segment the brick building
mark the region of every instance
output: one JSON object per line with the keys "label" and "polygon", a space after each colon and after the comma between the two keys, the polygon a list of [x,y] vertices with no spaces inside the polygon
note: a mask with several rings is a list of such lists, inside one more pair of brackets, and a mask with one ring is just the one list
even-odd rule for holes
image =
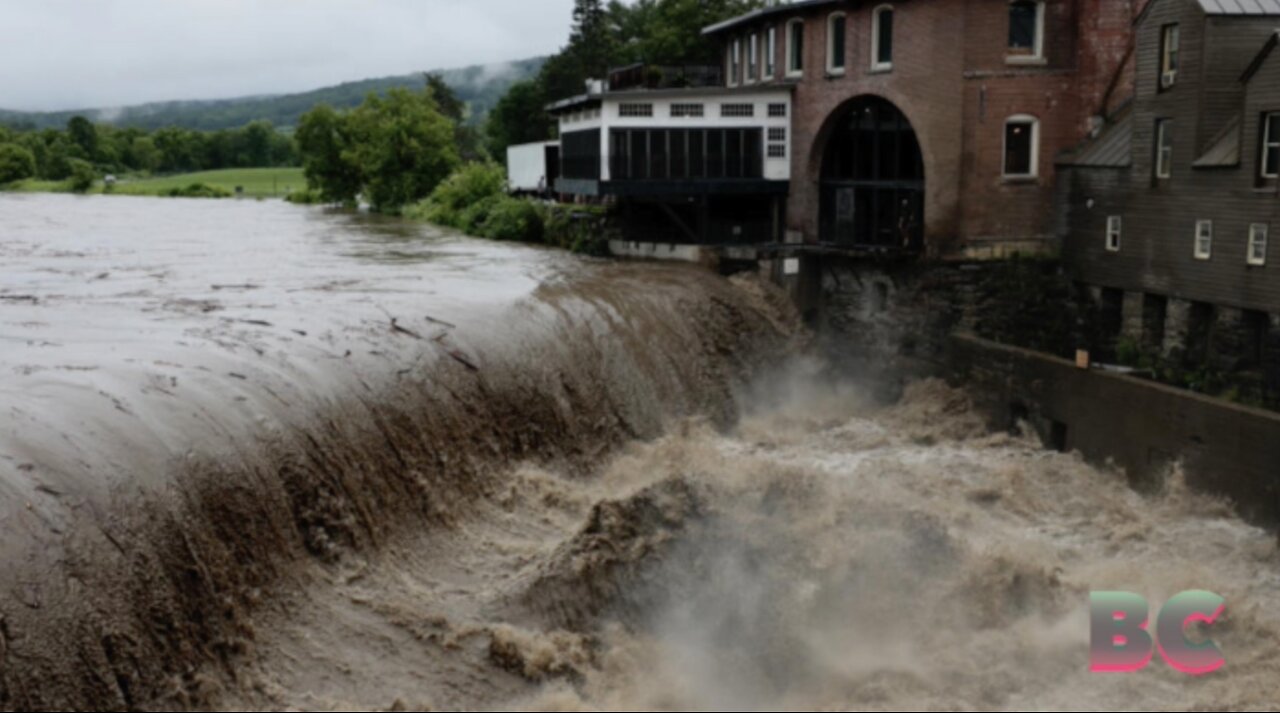
{"label": "brick building", "polygon": [[[1126,65],[1135,0],[900,0],[896,2],[863,2],[855,0],[805,0],[763,8],[705,29],[704,35],[724,48],[720,95],[686,87],[673,102],[714,106],[732,100],[732,94],[776,89],[791,93],[785,149],[759,147],[760,156],[785,154],[790,160],[784,212],[772,211],[778,231],[732,230],[731,234],[768,234],[774,239],[861,249],[917,251],[940,257],[987,257],[1049,250],[1055,238],[1054,203],[1055,156],[1080,144],[1114,99],[1127,93]],[[606,105],[611,97],[634,107],[651,91],[603,86],[598,97],[585,96],[555,107],[562,117]],[[670,114],[651,114],[650,127],[666,131],[681,123]],[[617,144],[601,134],[599,161],[607,168]],[[668,192],[668,211],[680,201],[678,192]]]}
{"label": "brick building", "polygon": [[1246,371],[1269,364],[1275,382],[1280,359],[1280,266],[1269,252],[1268,239],[1280,220],[1280,50],[1280,0],[1152,0],[1135,23],[1134,86],[1131,105],[1115,116],[1094,140],[1060,162],[1065,227],[1064,256],[1076,276],[1092,289],[1116,336],[1191,366],[1210,365],[1225,371]]}

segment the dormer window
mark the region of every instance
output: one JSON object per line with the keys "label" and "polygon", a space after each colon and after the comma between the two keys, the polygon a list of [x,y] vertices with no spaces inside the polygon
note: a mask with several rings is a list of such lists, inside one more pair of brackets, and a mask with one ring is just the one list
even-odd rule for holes
{"label": "dormer window", "polygon": [[1009,17],[1008,61],[1013,63],[1022,62],[1035,62],[1043,59],[1044,15],[1045,5],[1043,0],[1014,0],[1009,3],[1008,13]]}
{"label": "dormer window", "polygon": [[1176,83],[1179,66],[1180,50],[1180,38],[1179,27],[1176,23],[1163,26],[1161,38],[1160,89],[1163,91],[1172,88]]}
{"label": "dormer window", "polygon": [[887,71],[892,68],[893,54],[894,8],[889,5],[881,5],[873,10],[872,35],[872,71]]}
{"label": "dormer window", "polygon": [[827,70],[828,74],[839,75],[845,73],[846,57],[846,15],[842,13],[834,13],[828,18],[827,27]]}

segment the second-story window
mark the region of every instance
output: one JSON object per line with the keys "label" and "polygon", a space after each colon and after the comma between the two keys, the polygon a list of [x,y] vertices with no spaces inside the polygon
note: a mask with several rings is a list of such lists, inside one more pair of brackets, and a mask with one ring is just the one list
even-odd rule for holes
{"label": "second-story window", "polygon": [[740,39],[734,39],[731,43],[729,48],[728,67],[728,82],[730,86],[738,84],[741,79],[741,70],[742,44]]}
{"label": "second-story window", "polygon": [[892,69],[893,57],[894,9],[889,5],[882,5],[873,10],[872,35],[872,70],[883,71]]}
{"label": "second-story window", "polygon": [[787,74],[791,76],[797,76],[803,73],[804,65],[804,21],[800,19],[793,19],[787,23]]}
{"label": "second-story window", "polygon": [[753,33],[749,36],[747,48],[746,81],[753,82],[758,79],[759,59],[759,34]]}
{"label": "second-story window", "polygon": [[835,13],[829,17],[827,25],[828,34],[827,45],[827,71],[831,74],[843,74],[845,70],[846,59],[846,17],[844,13]]}
{"label": "second-story window", "polygon": [[1106,237],[1106,249],[1110,252],[1119,252],[1121,248],[1122,228],[1122,216],[1109,216],[1107,220]]}
{"label": "second-story window", "polygon": [[1013,0],[1009,5],[1009,34],[1008,43],[1009,57],[1011,61],[1028,60],[1036,60],[1043,57],[1044,14],[1044,0]]}
{"label": "second-story window", "polygon": [[1161,61],[1160,86],[1161,90],[1167,90],[1175,85],[1179,68],[1180,48],[1180,38],[1179,27],[1176,23],[1162,27],[1161,44]]}
{"label": "second-story window", "polygon": [[1008,118],[1005,125],[1004,152],[1004,166],[1003,173],[1006,178],[1035,178],[1038,174],[1038,120],[1034,117],[1025,114]]}
{"label": "second-story window", "polygon": [[1265,179],[1273,179],[1280,178],[1280,111],[1267,114],[1263,118],[1263,129],[1260,162],[1260,176]]}
{"label": "second-story window", "polygon": [[1210,220],[1198,220],[1196,223],[1196,229],[1194,251],[1195,258],[1199,260],[1208,260],[1212,258],[1213,238],[1213,222]]}
{"label": "second-story window", "polygon": [[1156,119],[1154,136],[1155,142],[1154,178],[1158,180],[1165,180],[1171,177],[1173,158],[1173,121],[1169,119]]}
{"label": "second-story window", "polygon": [[770,26],[766,32],[765,38],[763,62],[764,74],[764,79],[773,79],[775,75],[776,71],[777,33],[777,28]]}
{"label": "second-story window", "polygon": [[1252,266],[1266,266],[1267,257],[1269,225],[1265,223],[1250,224],[1247,263]]}

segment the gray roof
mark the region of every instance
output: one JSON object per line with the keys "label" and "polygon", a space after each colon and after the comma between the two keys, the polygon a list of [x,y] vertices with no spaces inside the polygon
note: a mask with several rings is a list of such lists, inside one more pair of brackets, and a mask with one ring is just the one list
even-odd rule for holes
{"label": "gray roof", "polygon": [[[783,13],[791,13],[811,7],[834,4],[843,0],[794,0],[796,1],[763,7],[724,21],[705,27],[702,31],[702,35],[710,35],[770,16]],[[1267,0],[1271,2],[1280,2],[1280,0]]]}
{"label": "gray roof", "polygon": [[1280,16],[1280,0],[1198,0],[1199,4],[1208,15],[1250,15],[1267,16],[1271,15]]}
{"label": "gray roof", "polygon": [[1126,168],[1132,164],[1131,140],[1133,124],[1131,111],[1126,111],[1122,117],[1103,128],[1101,132],[1072,155],[1064,156],[1059,162],[1064,165],[1089,168]]}
{"label": "gray roof", "polygon": [[1234,167],[1239,165],[1241,152],[1240,141],[1240,117],[1235,117],[1219,134],[1211,144],[1210,148],[1192,164],[1194,168],[1213,168]]}

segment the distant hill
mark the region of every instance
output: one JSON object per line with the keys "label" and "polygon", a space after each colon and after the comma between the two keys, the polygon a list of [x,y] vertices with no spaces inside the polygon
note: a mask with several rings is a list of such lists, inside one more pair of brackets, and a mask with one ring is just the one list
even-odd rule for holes
{"label": "distant hill", "polygon": [[[64,128],[71,117],[81,115],[95,122],[150,130],[168,126],[208,130],[240,127],[254,120],[266,119],[281,127],[295,126],[301,115],[317,105],[324,103],[339,109],[355,107],[371,92],[381,93],[396,87],[419,88],[423,87],[423,74],[415,74],[350,82],[303,93],[215,100],[162,102],[117,109],[93,109],[53,112],[19,112],[0,110],[0,124],[24,128]],[[511,84],[536,75],[546,58],[534,58],[504,64],[482,65],[437,71],[469,107],[472,122],[484,117]]]}

